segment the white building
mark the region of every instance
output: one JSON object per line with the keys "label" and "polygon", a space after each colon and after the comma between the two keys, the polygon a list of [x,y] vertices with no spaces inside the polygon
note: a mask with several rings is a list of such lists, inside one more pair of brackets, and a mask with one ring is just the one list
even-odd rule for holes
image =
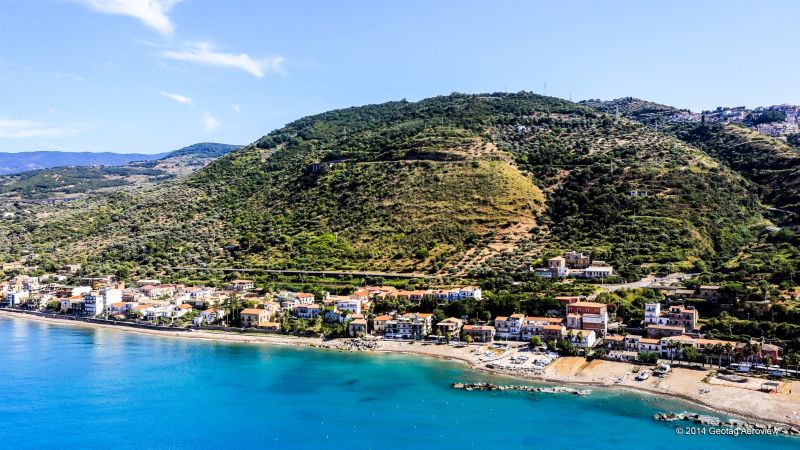
{"label": "white building", "polygon": [[644,324],[663,324],[658,321],[661,314],[660,303],[646,303],[644,311]]}
{"label": "white building", "polygon": [[19,304],[23,301],[27,299],[30,295],[29,291],[25,290],[15,290],[6,292],[4,299],[5,299],[5,304],[9,306],[15,306]]}
{"label": "white building", "polygon": [[84,312],[88,315],[93,317],[102,314],[106,308],[106,304],[104,296],[97,291],[92,291],[84,295],[85,307]]}
{"label": "white building", "polygon": [[571,330],[572,334],[570,341],[574,346],[582,348],[589,348],[593,347],[596,341],[596,335],[594,331],[588,330]]}
{"label": "white building", "polygon": [[357,299],[349,299],[345,300],[340,300],[336,302],[336,311],[346,311],[352,314],[362,314],[362,302]]}

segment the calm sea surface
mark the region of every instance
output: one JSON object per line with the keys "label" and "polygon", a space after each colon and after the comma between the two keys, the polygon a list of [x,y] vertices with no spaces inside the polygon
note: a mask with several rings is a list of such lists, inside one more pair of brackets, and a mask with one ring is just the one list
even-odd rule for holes
{"label": "calm sea surface", "polygon": [[674,425],[651,420],[654,411],[699,411],[696,407],[650,397],[595,389],[590,397],[509,392],[468,392],[451,390],[453,381],[507,381],[468,371],[459,364],[409,356],[342,353],[331,351],[181,340],[144,336],[119,331],[73,328],[0,317],[0,448],[115,448],[180,448],[425,449],[514,448],[627,449],[800,448],[800,439],[777,437],[676,436]]}

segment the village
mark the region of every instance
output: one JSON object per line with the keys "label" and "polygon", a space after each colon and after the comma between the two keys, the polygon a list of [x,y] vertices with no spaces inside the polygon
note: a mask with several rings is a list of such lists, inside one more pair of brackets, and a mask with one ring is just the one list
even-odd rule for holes
{"label": "village", "polygon": [[[708,338],[698,324],[699,311],[686,303],[692,298],[711,300],[718,295],[718,286],[700,286],[695,289],[669,289],[661,302],[646,303],[640,327],[629,327],[608,310],[608,305],[594,301],[592,296],[565,295],[553,297],[559,306],[540,316],[531,316],[520,312],[497,317],[437,317],[429,305],[446,305],[454,302],[483,300],[483,290],[476,286],[451,287],[444,289],[403,290],[392,286],[362,286],[345,295],[288,291],[268,292],[258,288],[253,280],[235,279],[222,288],[164,283],[156,279],[143,279],[127,285],[112,276],[80,277],[76,286],[62,283],[81,268],[71,264],[57,273],[38,276],[18,275],[0,284],[1,306],[10,309],[30,311],[63,318],[101,320],[118,324],[207,331],[349,338],[360,342],[352,348],[360,348],[367,342],[416,342],[455,346],[482,345],[474,350],[481,363],[491,368],[538,373],[559,356],[584,356],[614,361],[655,364],[678,361],[687,363],[715,365],[742,374],[756,374],[778,379],[798,376],[797,367],[786,367],[779,343],[752,338],[749,343]],[[555,277],[590,277],[610,275],[614,270],[600,261],[591,262],[588,256],[575,252],[549,259],[547,269],[537,269],[537,275]],[[411,306],[412,311],[387,310],[386,304],[399,301]]]}

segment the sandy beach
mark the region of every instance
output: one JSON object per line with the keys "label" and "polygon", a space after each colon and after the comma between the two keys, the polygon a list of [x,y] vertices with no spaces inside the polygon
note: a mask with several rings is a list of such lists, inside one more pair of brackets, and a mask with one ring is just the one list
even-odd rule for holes
{"label": "sandy beach", "polygon": [[[377,340],[369,351],[410,354],[460,361],[475,370],[512,377],[521,380],[621,389],[678,399],[713,410],[757,420],[800,426],[800,382],[782,381],[777,392],[766,393],[759,390],[762,379],[753,378],[748,383],[735,383],[715,377],[716,371],[707,367],[703,369],[675,367],[666,378],[651,377],[644,381],[635,381],[634,365],[629,363],[599,360],[588,362],[582,357],[563,357],[555,360],[541,371],[488,368],[485,353],[491,350],[486,346],[476,345],[458,347],[442,345]],[[102,328],[154,336],[222,342],[303,346],[336,350],[346,346],[350,339],[323,340],[319,338],[204,331],[170,331],[81,322],[41,317],[8,311],[0,311],[0,316],[41,322],[63,326]],[[514,342],[507,351],[497,356],[505,359],[520,355],[532,356],[523,345]]]}

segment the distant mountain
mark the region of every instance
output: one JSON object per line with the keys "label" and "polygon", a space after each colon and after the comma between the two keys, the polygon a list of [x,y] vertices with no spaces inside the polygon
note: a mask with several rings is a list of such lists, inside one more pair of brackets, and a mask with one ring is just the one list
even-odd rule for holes
{"label": "distant mountain", "polygon": [[10,175],[28,171],[46,169],[57,167],[72,166],[84,167],[89,166],[121,166],[134,162],[163,160],[180,157],[190,157],[190,159],[203,160],[216,158],[224,155],[240,147],[236,145],[213,143],[199,143],[173,151],[155,154],[98,152],[76,152],[42,151],[11,153],[0,153],[0,175]]}
{"label": "distant mountain", "polygon": [[158,159],[165,157],[169,153],[149,154],[100,152],[102,153],[86,152],[33,151],[35,152],[5,153],[0,153],[0,175],[8,175],[33,170],[64,166],[82,166],[103,165],[108,166],[123,165],[135,161]]}
{"label": "distant mountain", "polygon": [[[19,199],[41,199],[95,193],[102,190],[159,183],[192,173],[200,169],[218,157],[228,154],[240,146],[214,143],[199,143],[170,152],[152,155],[106,153],[112,156],[138,156],[137,160],[119,164],[95,164],[90,161],[79,161],[75,164],[26,171],[12,174],[0,175],[0,197]],[[70,153],[49,152],[59,155],[73,155]]]}

